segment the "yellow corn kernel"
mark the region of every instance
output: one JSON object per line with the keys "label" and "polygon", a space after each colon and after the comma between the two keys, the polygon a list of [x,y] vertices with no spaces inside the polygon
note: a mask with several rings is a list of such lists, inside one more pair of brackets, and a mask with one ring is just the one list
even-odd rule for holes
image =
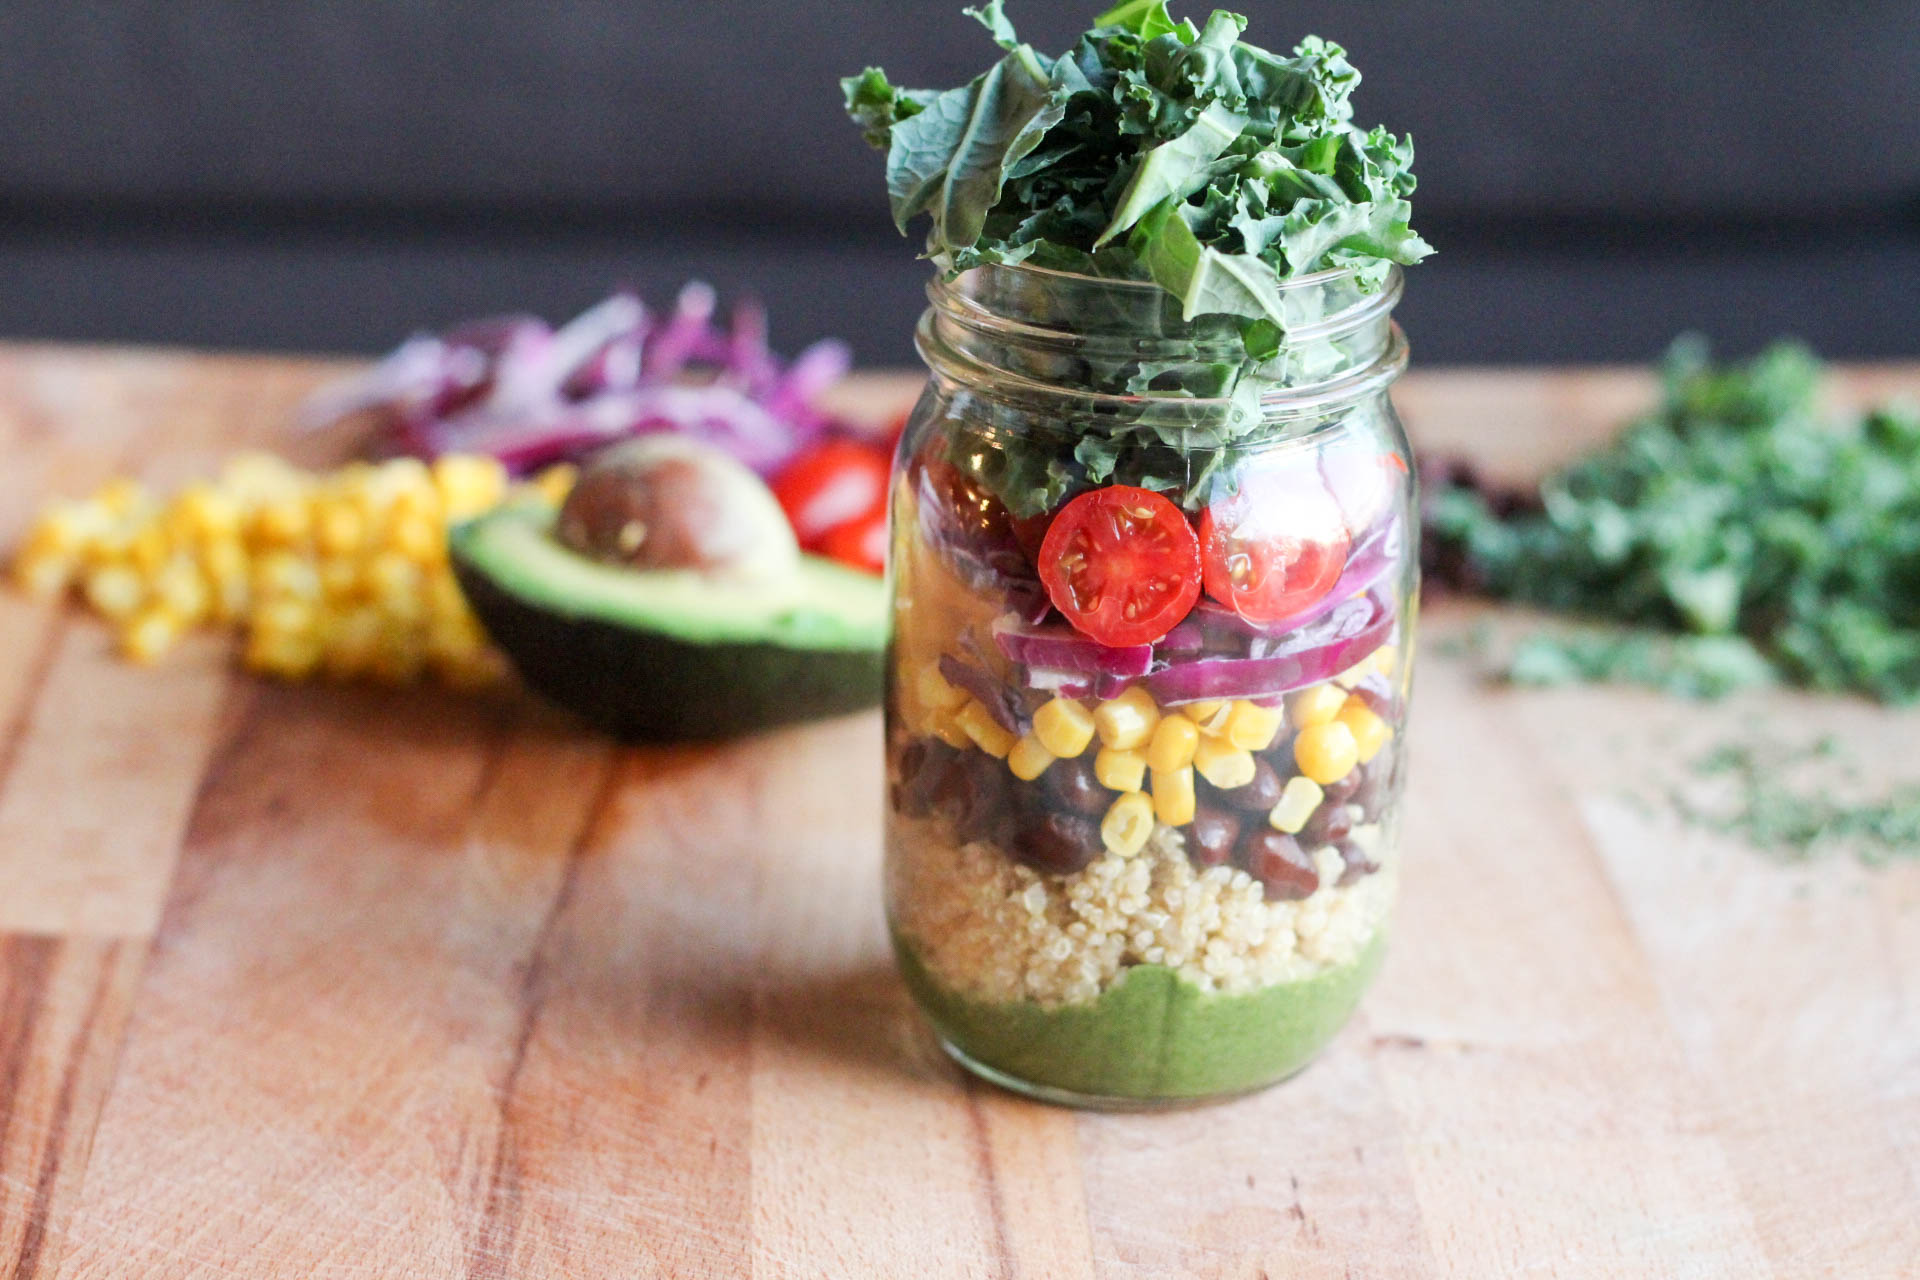
{"label": "yellow corn kernel", "polygon": [[276,638],[318,636],[321,628],[321,614],[310,602],[283,598],[257,604],[247,618],[250,636],[264,635]]}
{"label": "yellow corn kernel", "polygon": [[1102,819],[1100,830],[1104,847],[1112,854],[1121,857],[1132,857],[1143,849],[1154,829],[1154,805],[1144,793],[1136,790],[1117,797]]}
{"label": "yellow corn kernel", "polygon": [[1358,761],[1363,764],[1371,761],[1392,736],[1392,729],[1379,715],[1357,698],[1351,698],[1342,708],[1336,722],[1346,724],[1355,741]]}
{"label": "yellow corn kernel", "polygon": [[1177,707],[1177,711],[1205,730],[1211,720],[1230,704],[1225,699],[1214,699],[1186,703]]}
{"label": "yellow corn kernel", "polygon": [[308,479],[304,474],[280,457],[257,451],[248,451],[233,455],[223,464],[217,483],[226,494],[244,506],[255,506],[297,495]]}
{"label": "yellow corn kernel", "polygon": [[1170,826],[1180,826],[1192,821],[1196,810],[1194,772],[1191,765],[1171,770],[1152,769],[1151,776],[1153,813],[1160,822]]}
{"label": "yellow corn kernel", "polygon": [[437,459],[432,466],[432,477],[441,497],[446,519],[451,522],[479,514],[497,504],[505,494],[508,481],[506,470],[495,458],[479,455],[450,454]]}
{"label": "yellow corn kernel", "polygon": [[177,643],[182,629],[181,620],[162,604],[155,604],[142,609],[127,622],[119,634],[120,647],[124,657],[144,665],[155,662]]}
{"label": "yellow corn kernel", "polygon": [[1007,761],[1012,774],[1023,781],[1034,781],[1055,761],[1056,757],[1035,734],[1030,732],[1019,738],[1007,755]]}
{"label": "yellow corn kernel", "polygon": [[232,576],[244,578],[250,576],[251,562],[243,543],[236,536],[210,539],[203,542],[198,550],[199,565],[210,581]]}
{"label": "yellow corn kernel", "polygon": [[109,564],[91,570],[84,579],[83,590],[88,604],[103,617],[117,621],[131,617],[145,602],[147,595],[145,582],[137,571],[127,565]]}
{"label": "yellow corn kernel", "polygon": [[31,598],[39,600],[53,599],[63,593],[74,579],[76,565],[68,555],[29,546],[16,557],[13,564],[13,577],[17,587]]}
{"label": "yellow corn kernel", "polygon": [[956,711],[968,701],[969,694],[947,681],[938,668],[937,662],[930,661],[919,668],[915,680],[915,692],[922,706],[931,711]]}
{"label": "yellow corn kernel", "polygon": [[429,466],[418,458],[402,456],[388,459],[378,465],[368,479],[368,490],[388,503],[415,506],[426,504],[431,509],[437,508],[438,495]]}
{"label": "yellow corn kernel", "polygon": [[1261,751],[1270,747],[1284,722],[1284,713],[1281,707],[1267,707],[1243,700],[1234,702],[1225,726],[1224,737],[1234,746],[1249,751]]}
{"label": "yellow corn kernel", "polygon": [[1145,782],[1147,767],[1146,753],[1142,750],[1104,747],[1096,754],[1094,768],[1096,778],[1102,786],[1114,791],[1133,792],[1141,790]]}
{"label": "yellow corn kernel", "polygon": [[272,550],[262,555],[253,561],[252,581],[255,594],[262,599],[286,598],[308,601],[318,600],[322,593],[318,570],[310,559],[283,550]]}
{"label": "yellow corn kernel", "polygon": [[926,728],[931,735],[953,748],[964,751],[972,747],[972,740],[958,721],[956,711],[940,710],[929,714]]}
{"label": "yellow corn kernel", "polygon": [[1176,770],[1192,763],[1200,737],[1197,727],[1183,716],[1170,715],[1161,719],[1153,731],[1146,752],[1148,767],[1156,772]]}
{"label": "yellow corn kernel", "polygon": [[544,499],[557,506],[563,504],[577,479],[579,469],[571,464],[559,463],[545,468],[534,477],[532,485]]}
{"label": "yellow corn kernel", "polygon": [[383,551],[372,556],[364,566],[363,577],[368,590],[381,603],[402,612],[421,613],[426,609],[423,594],[423,575],[419,567],[412,559],[394,551]]}
{"label": "yellow corn kernel", "polygon": [[382,635],[381,620],[377,611],[369,607],[361,606],[343,610],[324,628],[322,663],[328,675],[337,679],[349,678],[369,671],[376,662]]}
{"label": "yellow corn kernel", "polygon": [[264,503],[253,514],[253,519],[247,530],[249,537],[257,546],[288,547],[305,541],[313,531],[313,509],[303,497],[289,496]]}
{"label": "yellow corn kernel", "polygon": [[386,530],[385,542],[389,549],[408,558],[420,566],[430,568],[445,563],[447,554],[444,534],[438,520],[420,513],[398,512]]}
{"label": "yellow corn kernel", "polygon": [[1319,784],[1304,776],[1295,776],[1288,780],[1278,801],[1269,812],[1269,823],[1275,829],[1287,834],[1298,834],[1322,801],[1325,793]]}
{"label": "yellow corn kernel", "polygon": [[168,562],[152,579],[151,590],[156,603],[167,608],[182,626],[192,626],[206,616],[211,606],[211,593],[197,565],[193,560],[180,556]]}
{"label": "yellow corn kernel", "polygon": [[1160,714],[1151,697],[1144,689],[1136,685],[1129,688],[1116,698],[1101,703],[1092,715],[1103,746],[1128,751],[1146,744],[1160,719]]}
{"label": "yellow corn kernel", "polygon": [[1006,758],[1017,741],[1016,736],[995,721],[985,707],[976,700],[970,700],[954,713],[955,721],[970,740],[984,752],[996,758]]}
{"label": "yellow corn kernel", "polygon": [[207,588],[209,597],[208,614],[214,621],[227,624],[237,623],[246,617],[253,601],[247,577],[242,574],[207,579]]}
{"label": "yellow corn kernel", "polygon": [[435,619],[424,630],[424,644],[426,657],[433,662],[463,661],[471,658],[488,648],[488,640],[478,623],[469,617],[448,617]]}
{"label": "yellow corn kernel", "polygon": [[334,498],[318,504],[314,520],[314,536],[316,545],[324,555],[344,557],[357,554],[365,543],[367,536],[367,521],[363,513],[355,506]]}
{"label": "yellow corn kernel", "polygon": [[471,620],[471,612],[459,588],[457,580],[445,567],[426,573],[421,590],[430,616],[436,619],[452,619]]}
{"label": "yellow corn kernel", "polygon": [[1301,730],[1294,741],[1295,760],[1302,773],[1323,786],[1338,782],[1354,768],[1358,758],[1358,748],[1353,733],[1346,723],[1337,720],[1311,725]]}
{"label": "yellow corn kernel", "polygon": [[76,557],[84,554],[91,545],[113,522],[106,512],[95,503],[60,501],[51,504],[35,519],[26,536],[23,545],[40,553]]}
{"label": "yellow corn kernel", "polygon": [[1398,654],[1396,646],[1391,644],[1383,644],[1374,653],[1371,660],[1374,669],[1384,675],[1393,676],[1398,662]]}
{"label": "yellow corn kernel", "polygon": [[157,574],[170,557],[172,550],[170,539],[158,522],[142,524],[134,530],[126,545],[126,556],[135,569],[149,575]]}
{"label": "yellow corn kernel", "polygon": [[1091,744],[1095,730],[1094,716],[1077,700],[1056,696],[1034,712],[1034,734],[1052,755],[1061,758],[1076,758]]}
{"label": "yellow corn kernel", "polygon": [[1331,683],[1322,683],[1294,694],[1288,699],[1287,716],[1297,728],[1302,729],[1331,722],[1335,719],[1347,696],[1346,691]]}
{"label": "yellow corn kernel", "polygon": [[119,477],[108,482],[94,494],[93,500],[114,516],[123,517],[130,515],[151,504],[146,490],[138,481],[127,477]]}
{"label": "yellow corn kernel", "polygon": [[1246,785],[1253,780],[1256,770],[1255,760],[1250,751],[1236,747],[1225,738],[1207,737],[1201,739],[1194,753],[1192,764],[1198,773],[1214,786],[1221,789],[1232,789]]}
{"label": "yellow corn kernel", "polygon": [[353,601],[359,599],[362,593],[363,581],[360,564],[356,560],[329,556],[319,561],[316,567],[321,593],[329,602],[338,603]]}
{"label": "yellow corn kernel", "polygon": [[238,538],[242,524],[242,511],[239,503],[226,493],[205,482],[191,485],[175,499],[170,513],[185,533],[196,539],[209,540]]}
{"label": "yellow corn kernel", "polygon": [[319,664],[322,654],[322,646],[318,635],[297,635],[255,631],[248,638],[243,655],[244,664],[251,670],[285,679],[298,680],[310,675]]}

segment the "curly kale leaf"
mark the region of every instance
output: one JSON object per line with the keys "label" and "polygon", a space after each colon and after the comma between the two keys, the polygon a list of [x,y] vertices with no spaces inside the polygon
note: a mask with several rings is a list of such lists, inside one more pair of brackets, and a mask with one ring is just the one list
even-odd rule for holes
{"label": "curly kale leaf", "polygon": [[[1021,43],[999,0],[971,12],[1007,52],[993,68],[965,86],[940,92],[893,90],[875,70],[845,81],[849,110],[872,141],[888,150],[888,186],[897,225],[930,215],[929,254],[951,272],[990,262],[1041,261],[1095,274],[1154,279],[1202,306],[1224,300],[1228,314],[1247,314],[1248,275],[1260,272],[1274,281],[1334,266],[1417,262],[1432,250],[1410,227],[1412,144],[1378,129],[1366,133],[1353,126],[1351,96],[1361,78],[1338,45],[1310,36],[1287,57],[1242,42],[1245,18],[1216,10],[1201,27],[1171,19],[1163,0],[1129,0],[1103,14],[1072,50],[1050,61]],[[1159,252],[1121,251],[1116,243],[1169,201],[1199,249],[1252,261],[1223,264],[1190,251],[1181,232]],[[1192,290],[1194,272],[1226,282]]]}

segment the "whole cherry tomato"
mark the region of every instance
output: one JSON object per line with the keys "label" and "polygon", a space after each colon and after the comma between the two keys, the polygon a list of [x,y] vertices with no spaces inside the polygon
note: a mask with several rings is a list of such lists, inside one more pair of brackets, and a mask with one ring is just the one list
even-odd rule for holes
{"label": "whole cherry tomato", "polygon": [[816,550],[826,536],[841,525],[870,518],[876,511],[884,512],[889,471],[889,458],[879,446],[851,440],[832,438],[804,452],[779,473],[771,487],[803,547]]}
{"label": "whole cherry tomato", "polygon": [[842,524],[827,533],[821,540],[818,548],[821,554],[845,564],[876,574],[884,573],[888,539],[888,525],[885,507],[857,520]]}

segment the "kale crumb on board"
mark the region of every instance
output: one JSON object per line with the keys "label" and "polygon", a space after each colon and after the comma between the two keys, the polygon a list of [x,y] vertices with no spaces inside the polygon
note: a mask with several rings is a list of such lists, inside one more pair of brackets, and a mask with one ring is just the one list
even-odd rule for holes
{"label": "kale crumb on board", "polygon": [[1920,782],[1900,783],[1871,796],[1860,794],[1856,766],[1836,737],[1828,734],[1798,746],[1770,738],[1723,742],[1691,762],[1689,780],[1668,790],[1673,811],[1691,825],[1734,837],[1783,860],[1803,860],[1829,852],[1849,851],[1867,864],[1881,864],[1895,857],[1920,857]]}
{"label": "kale crumb on board", "polygon": [[1609,444],[1550,476],[1534,492],[1491,492],[1468,468],[1438,464],[1426,475],[1426,568],[1431,581],[1570,615],[1585,623],[1579,630],[1545,632],[1520,643],[1503,664],[1511,679],[1538,684],[1621,679],[1694,696],[1715,696],[1775,679],[1821,691],[1859,693],[1895,705],[1920,701],[1920,411],[1893,406],[1835,421],[1815,409],[1823,366],[1802,347],[1781,342],[1742,365],[1715,365],[1703,341],[1690,337],[1675,342],[1664,363],[1664,402]]}

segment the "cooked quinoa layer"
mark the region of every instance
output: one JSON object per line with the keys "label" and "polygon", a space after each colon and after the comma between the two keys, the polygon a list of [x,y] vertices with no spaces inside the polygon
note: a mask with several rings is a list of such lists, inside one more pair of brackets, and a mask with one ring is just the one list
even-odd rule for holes
{"label": "cooked quinoa layer", "polygon": [[1160,824],[1139,855],[1106,855],[1071,876],[1047,876],[1012,861],[984,841],[955,845],[950,827],[943,819],[895,820],[890,836],[889,897],[895,926],[914,947],[928,974],[955,994],[984,1001],[1028,1000],[1052,1007],[1095,1000],[1132,964],[1167,965],[1202,991],[1236,994],[1313,977],[1357,959],[1391,910],[1397,879],[1397,860],[1378,826],[1357,827],[1351,835],[1383,866],[1346,887],[1336,885],[1344,863],[1332,846],[1314,852],[1321,888],[1301,901],[1267,901],[1254,878],[1230,866],[1196,869],[1186,858],[1181,830]]}

